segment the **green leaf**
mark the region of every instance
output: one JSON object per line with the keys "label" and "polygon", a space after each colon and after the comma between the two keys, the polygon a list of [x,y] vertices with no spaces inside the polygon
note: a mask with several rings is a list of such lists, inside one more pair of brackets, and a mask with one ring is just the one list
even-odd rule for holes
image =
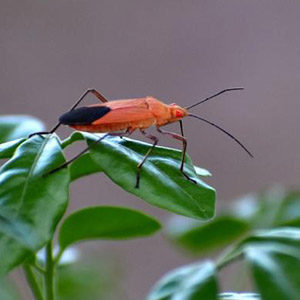
{"label": "green leaf", "polygon": [[[275,186],[261,193],[249,196],[244,197],[238,201],[233,209],[236,213],[242,211],[239,207],[241,203],[245,202],[244,200],[250,199],[251,204],[253,213],[249,220],[252,224],[252,227],[256,229],[277,227],[282,226],[289,226],[300,227],[300,217],[299,213],[300,209],[300,191],[286,191],[283,187],[279,186]],[[245,210],[250,210],[244,206]]]}
{"label": "green leaf", "polygon": [[[91,157],[89,152],[86,152],[70,164],[69,167],[71,179],[71,181],[74,181],[82,177],[96,173],[101,172],[102,172],[100,166],[96,163],[94,161]],[[72,135],[63,141],[62,144],[63,148],[65,148],[69,146],[75,142],[83,139],[83,136],[79,134],[72,134]]]}
{"label": "green leaf", "polygon": [[100,143],[95,145],[94,141],[98,140],[99,136],[81,132],[75,132],[71,138],[75,140],[86,139],[88,143],[92,148],[90,152],[91,157],[100,168],[117,184],[125,190],[154,205],[182,215],[199,219],[208,219],[213,217],[215,206],[215,190],[204,182],[196,175],[191,159],[187,155],[185,169],[186,173],[198,183],[196,184],[186,179],[179,170],[181,158],[181,151],[163,147],[156,147],[142,168],[140,187],[135,189],[137,167],[151,146],[149,144],[132,140],[112,137],[107,137]]}
{"label": "green leaf", "polygon": [[203,254],[227,245],[232,242],[236,240],[242,236],[247,232],[249,228],[247,222],[237,218],[229,216],[222,216],[218,217],[207,223],[193,222],[193,224],[187,228],[180,222],[172,221],[168,227],[168,233],[171,238],[177,243],[187,249],[198,254]]}
{"label": "green leaf", "polygon": [[202,254],[226,245],[239,239],[246,233],[255,228],[263,228],[285,226],[289,226],[300,227],[300,191],[295,191],[287,192],[282,188],[277,186],[272,188],[261,194],[251,194],[244,196],[234,203],[234,205],[227,211],[222,211],[223,215],[216,217],[210,222],[202,222],[176,217],[172,219],[167,229],[167,234],[176,242],[185,248],[198,254]]}
{"label": "green leaf", "polygon": [[85,153],[80,157],[70,164],[70,168],[69,166],[70,171],[71,181],[75,181],[75,180],[88,175],[102,171],[98,164],[94,162],[91,158],[89,153]]}
{"label": "green leaf", "polygon": [[57,299],[62,300],[81,300],[85,299],[89,300],[93,299],[97,300],[118,299],[123,299],[118,297],[117,292],[119,285],[120,275],[113,261],[110,261],[110,258],[106,257],[101,261],[96,257],[85,257],[80,261],[75,263],[62,266],[59,266],[56,271],[57,277]]}
{"label": "green leaf", "polygon": [[5,116],[0,116],[0,143],[2,143],[24,137],[26,137],[30,134],[36,132],[45,130],[43,123],[39,120],[33,117],[24,115],[9,115]]}
{"label": "green leaf", "polygon": [[300,229],[294,228],[281,228],[269,230],[261,231],[257,234],[248,238],[241,242],[227,254],[223,261],[242,255],[245,257],[252,271],[255,283],[259,291],[263,300],[295,300],[300,294],[300,278],[299,274],[300,266]]}
{"label": "green leaf", "polygon": [[10,158],[14,153],[16,149],[21,143],[25,141],[25,140],[26,139],[22,138],[20,139],[19,139],[4,143],[0,144],[0,159],[6,158]]}
{"label": "green leaf", "polygon": [[300,191],[289,191],[285,196],[282,201],[282,203],[280,211],[277,216],[277,220],[276,220],[278,225],[287,226],[300,227]]}
{"label": "green leaf", "polygon": [[213,175],[207,170],[203,168],[197,167],[199,166],[194,166],[195,171],[198,176],[207,177],[209,177]]}
{"label": "green leaf", "polygon": [[170,272],[163,277],[154,287],[148,296],[146,300],[196,300],[200,299],[211,300],[216,300],[217,296],[217,284],[215,276],[215,267],[213,263],[208,261],[209,262],[199,263],[181,267]]}
{"label": "green leaf", "polygon": [[34,136],[23,143],[18,147],[12,158],[1,167],[0,174],[0,272],[6,272],[24,259],[29,251],[35,251],[42,247],[52,238],[56,226],[65,211],[68,200],[68,195],[69,175],[67,169],[48,176],[43,176],[56,167],[65,161],[59,141],[56,135],[50,135],[46,137]]}
{"label": "green leaf", "polygon": [[298,299],[300,292],[300,278],[299,274],[300,266],[300,229],[286,228],[275,230],[268,232],[264,232],[253,238],[248,239],[243,244],[244,254],[251,267],[256,285],[261,295],[263,300],[293,300]]}
{"label": "green leaf", "polygon": [[106,206],[99,206],[97,207],[91,207],[80,210],[70,215],[62,224],[59,234],[59,243],[61,248],[63,249],[76,242],[91,239],[109,239],[113,240],[118,239],[126,239],[151,235],[161,228],[160,224],[154,219],[140,212],[126,208]]}
{"label": "green leaf", "polygon": [[222,293],[218,295],[218,299],[221,300],[260,300],[261,298],[259,294],[253,293],[236,293],[229,292],[225,293]]}

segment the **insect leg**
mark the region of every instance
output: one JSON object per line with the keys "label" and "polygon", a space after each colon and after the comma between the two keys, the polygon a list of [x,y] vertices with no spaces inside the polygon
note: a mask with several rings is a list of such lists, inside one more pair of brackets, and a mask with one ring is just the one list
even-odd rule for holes
{"label": "insect leg", "polygon": [[[177,134],[172,132],[165,131],[157,127],[157,131],[161,133],[161,134],[168,135],[172,137],[177,140],[181,141],[182,143],[183,148],[182,149],[182,155],[181,159],[180,172],[189,180],[195,183],[196,183],[196,181],[190,178],[184,171],[185,156],[186,152],[187,144],[186,138],[182,135]],[[181,122],[181,131],[183,134],[183,127]]]}
{"label": "insect leg", "polygon": [[[70,111],[74,110],[86,97],[90,93],[96,96],[100,101],[104,103],[109,101],[101,94],[101,93],[94,89],[90,89],[86,90],[76,103],[70,108]],[[59,121],[56,126],[50,131],[50,133],[54,133],[58,128],[61,124]]]}
{"label": "insect leg", "polygon": [[90,150],[90,148],[99,143],[105,138],[108,136],[124,136],[129,135],[133,132],[125,131],[127,132],[109,133],[108,133],[103,136],[97,140],[91,143],[91,145],[90,145],[85,148],[79,153],[71,159],[54,169],[48,173],[44,175],[47,176],[61,170],[62,169],[66,167],[74,161],[80,157],[89,150]]}
{"label": "insect leg", "polygon": [[[69,111],[71,111],[75,109],[86,97],[87,95],[91,93],[97,97],[100,101],[104,103],[109,101],[101,94],[101,93],[94,89],[88,89],[70,109]],[[54,133],[60,126],[61,124],[59,121],[49,132],[45,131],[46,132],[37,132],[29,135],[29,138],[35,135],[50,134]]]}
{"label": "insect leg", "polygon": [[156,136],[149,134],[147,134],[144,130],[140,129],[141,133],[147,138],[152,140],[153,142],[152,146],[147,152],[141,162],[137,165],[137,169],[136,182],[135,188],[139,188],[140,177],[141,169],[143,165],[146,161],[150,154],[153,150],[157,144],[159,140]]}
{"label": "insect leg", "polygon": [[180,128],[181,132],[181,136],[184,137],[183,124],[182,120],[179,120]]}

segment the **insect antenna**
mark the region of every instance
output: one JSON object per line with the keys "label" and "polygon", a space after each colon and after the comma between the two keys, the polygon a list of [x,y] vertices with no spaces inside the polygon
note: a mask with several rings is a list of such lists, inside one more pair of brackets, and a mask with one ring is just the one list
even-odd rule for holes
{"label": "insect antenna", "polygon": [[237,88],[231,88],[225,89],[213,95],[202,100],[201,101],[187,107],[184,108],[186,109],[190,109],[198,105],[208,101],[222,94],[230,91],[243,90],[244,88],[239,87]]}
{"label": "insect antenna", "polygon": [[208,124],[209,124],[218,129],[224,133],[232,139],[238,144],[247,152],[249,156],[253,158],[254,157],[252,153],[235,137],[231,134],[219,126],[214,123],[213,123],[208,120],[201,117],[197,116],[193,114],[188,114],[188,116],[190,116],[194,118],[196,118]]}

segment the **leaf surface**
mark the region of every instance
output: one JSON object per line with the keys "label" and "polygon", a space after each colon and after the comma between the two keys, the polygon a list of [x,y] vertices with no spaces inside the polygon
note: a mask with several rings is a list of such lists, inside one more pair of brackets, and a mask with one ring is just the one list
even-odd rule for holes
{"label": "leaf surface", "polygon": [[25,141],[25,140],[26,139],[22,138],[20,139],[19,139],[4,143],[0,144],[0,159],[6,158],[10,158],[13,154],[16,149],[21,143]]}
{"label": "leaf surface", "polygon": [[31,116],[21,115],[7,115],[5,116],[0,116],[0,143],[2,143],[25,137],[32,133],[45,130],[43,123],[39,120]]}
{"label": "leaf surface", "polygon": [[241,237],[248,231],[249,227],[247,223],[243,220],[235,217],[227,216],[215,217],[211,222],[195,222],[189,227],[183,225],[184,219],[182,222],[173,220],[168,227],[168,234],[176,243],[193,252],[199,254],[203,254],[227,245]]}
{"label": "leaf surface", "polygon": [[161,226],[155,219],[135,210],[126,208],[107,206],[100,206],[96,207],[91,207],[80,210],[73,213],[64,220],[59,233],[59,243],[61,248],[63,249],[74,243],[85,240],[94,239],[114,240],[125,239],[147,236],[152,234],[159,230]]}
{"label": "leaf surface", "polygon": [[299,274],[300,266],[300,230],[293,228],[283,228],[279,229],[275,229],[271,231],[262,233],[245,241],[242,245],[244,254],[252,270],[254,280],[263,300],[294,300],[298,298],[300,294],[300,278]]}
{"label": "leaf surface", "polygon": [[238,256],[243,255],[248,263],[253,275],[254,281],[263,300],[295,300],[300,294],[300,278],[299,274],[300,264],[300,229],[296,228],[280,228],[269,230],[260,231],[256,234],[244,240],[234,247],[223,259],[224,262]]}
{"label": "leaf surface", "polygon": [[221,300],[261,300],[261,298],[259,294],[253,293],[238,293],[226,292],[228,293],[223,293],[219,294],[218,299]]}
{"label": "leaf surface", "polygon": [[137,167],[151,146],[150,144],[127,139],[122,139],[114,137],[107,137],[98,144],[95,143],[99,136],[87,133],[80,132],[76,132],[70,137],[73,141],[82,139],[86,139],[91,148],[89,152],[91,157],[103,172],[113,181],[127,191],[146,201],[151,204],[170,211],[190,217],[200,219],[208,219],[213,217],[215,208],[215,190],[200,179],[195,172],[191,159],[187,155],[186,160],[185,170],[188,175],[198,183],[196,184],[186,179],[179,170],[181,158],[181,151],[163,147],[156,147],[142,168],[140,186],[139,188],[135,188]]}
{"label": "leaf surface", "polygon": [[94,162],[90,156],[90,153],[85,153],[80,157],[76,160],[70,164],[70,171],[71,181],[74,181],[82,177],[92,174],[97,173],[102,171],[98,164]]}
{"label": "leaf surface", "polygon": [[217,284],[215,276],[215,268],[212,262],[207,261],[207,262],[189,265],[178,268],[166,274],[154,287],[148,296],[146,300],[199,300],[197,299],[213,300],[217,300]]}
{"label": "leaf surface", "polygon": [[35,136],[27,140],[20,145],[15,152],[12,158],[1,167],[0,172],[0,256],[6,259],[0,259],[0,270],[5,272],[23,260],[29,251],[35,251],[44,246],[52,237],[57,224],[64,212],[68,201],[68,195],[69,175],[67,170],[55,173],[50,176],[43,176],[65,161],[59,141],[55,135],[45,137]]}

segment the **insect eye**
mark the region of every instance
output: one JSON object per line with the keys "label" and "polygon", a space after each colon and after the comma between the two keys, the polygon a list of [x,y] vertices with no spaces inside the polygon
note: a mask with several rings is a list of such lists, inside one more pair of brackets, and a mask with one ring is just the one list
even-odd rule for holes
{"label": "insect eye", "polygon": [[176,110],[175,114],[177,118],[179,118],[183,117],[183,112],[179,110]]}

